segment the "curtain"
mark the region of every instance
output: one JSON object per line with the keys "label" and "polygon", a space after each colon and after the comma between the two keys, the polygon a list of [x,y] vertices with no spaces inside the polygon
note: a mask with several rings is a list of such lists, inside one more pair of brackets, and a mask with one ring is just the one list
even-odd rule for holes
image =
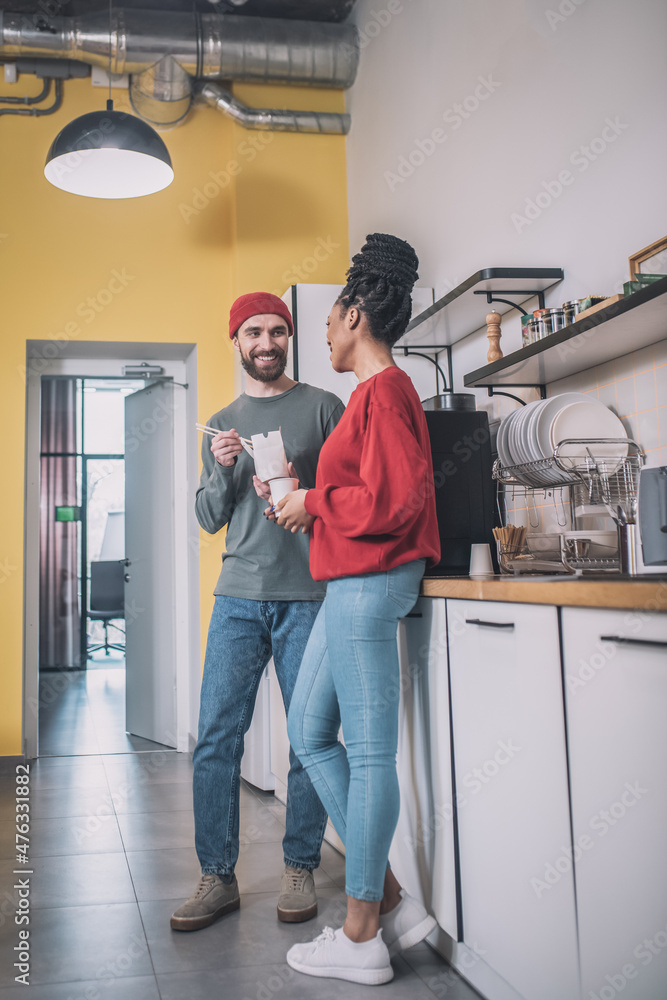
{"label": "curtain", "polygon": [[81,665],[80,642],[80,618],[78,600],[78,531],[76,522],[55,522],[55,506],[77,506],[77,460],[75,456],[49,456],[49,452],[76,452],[76,379],[58,379],[42,377],[41,387],[40,530],[40,668],[75,668]]}

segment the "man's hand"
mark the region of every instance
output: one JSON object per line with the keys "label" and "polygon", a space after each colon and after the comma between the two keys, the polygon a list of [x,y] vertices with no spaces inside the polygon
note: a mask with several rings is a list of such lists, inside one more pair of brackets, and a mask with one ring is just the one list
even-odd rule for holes
{"label": "man's hand", "polygon": [[[253,484],[259,498],[266,501],[269,501],[271,494],[270,482],[263,482],[255,475],[253,478]],[[291,461],[288,465],[288,474],[290,478],[299,478]]]}
{"label": "man's hand", "polygon": [[307,490],[299,489],[287,495],[276,504],[273,517],[278,524],[293,533],[300,531],[305,534],[309,533],[315,518],[307,512],[305,506],[305,497]]}
{"label": "man's hand", "polygon": [[243,447],[240,440],[240,436],[234,428],[229,431],[222,431],[212,438],[211,443],[211,451],[218,463],[224,467],[229,467],[233,466],[237,455],[243,451]]}

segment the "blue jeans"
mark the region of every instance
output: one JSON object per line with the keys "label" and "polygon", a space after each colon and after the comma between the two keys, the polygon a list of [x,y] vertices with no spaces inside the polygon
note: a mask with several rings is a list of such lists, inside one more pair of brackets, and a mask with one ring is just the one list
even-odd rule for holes
{"label": "blue jeans", "polygon": [[[250,726],[258,688],[264,670],[272,654],[286,711],[289,705],[306,644],[321,605],[319,601],[268,602],[216,596],[209,628],[201,692],[198,739],[193,758],[194,773],[193,786],[196,849],[203,873],[232,875],[238,858],[240,769],[245,734]],[[283,846],[285,864],[298,868],[316,869],[320,862],[320,849],[327,819],[325,811],[301,763],[290,749],[290,768],[288,777],[286,828]]]}
{"label": "blue jeans", "polygon": [[[329,581],[326,596],[310,636],[293,696],[288,718],[288,730],[292,746],[305,767],[346,849],[346,894],[368,901],[381,901],[390,845],[399,815],[399,792],[396,767],[400,681],[397,642],[397,621],[411,610],[417,599],[426,561],[417,560],[388,571]],[[345,745],[337,740],[341,722]]]}

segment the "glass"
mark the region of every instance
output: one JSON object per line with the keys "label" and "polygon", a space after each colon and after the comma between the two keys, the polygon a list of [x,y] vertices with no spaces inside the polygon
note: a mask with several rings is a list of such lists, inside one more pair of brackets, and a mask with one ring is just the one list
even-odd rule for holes
{"label": "glass", "polygon": [[84,440],[83,445],[84,452],[90,454],[124,454],[124,395],[117,391],[107,391],[89,388],[84,383],[83,416]]}
{"label": "glass", "polygon": [[99,560],[106,525],[108,512],[124,511],[125,489],[124,459],[87,459],[87,551],[89,563]]}

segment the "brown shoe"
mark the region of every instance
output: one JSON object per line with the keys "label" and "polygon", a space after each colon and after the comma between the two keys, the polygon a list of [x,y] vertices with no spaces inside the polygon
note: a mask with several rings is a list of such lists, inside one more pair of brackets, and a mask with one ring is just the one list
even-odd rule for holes
{"label": "brown shoe", "polygon": [[194,931],[210,925],[224,915],[240,907],[240,899],[237,881],[235,876],[230,884],[225,883],[217,874],[203,874],[193,895],[179,908],[173,914],[170,921],[171,928],[180,931]]}
{"label": "brown shoe", "polygon": [[278,920],[285,922],[301,922],[313,918],[317,913],[317,901],[314,884],[313,874],[307,869],[285,866],[281,882],[281,891],[277,907]]}

